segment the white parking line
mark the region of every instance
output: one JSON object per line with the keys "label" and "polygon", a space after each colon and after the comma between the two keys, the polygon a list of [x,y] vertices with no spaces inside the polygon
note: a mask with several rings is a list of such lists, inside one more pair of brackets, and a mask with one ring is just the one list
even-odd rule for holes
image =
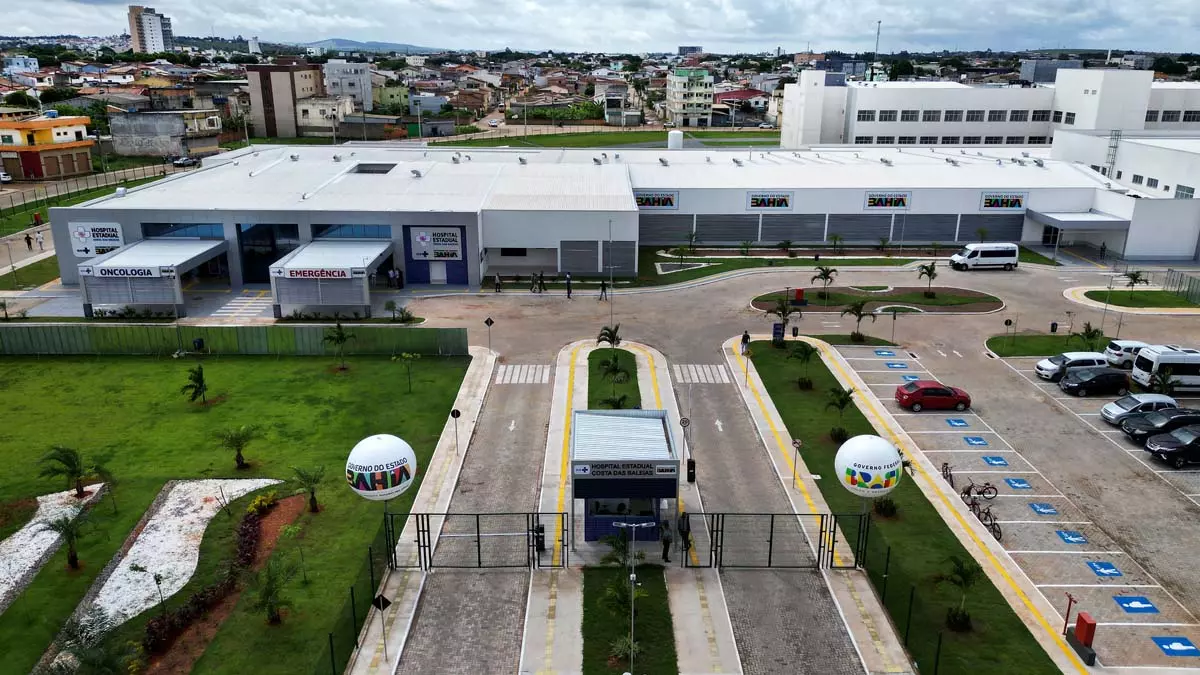
{"label": "white parking line", "polygon": [[1060,493],[1056,494],[1005,494],[997,494],[997,498],[1065,498],[1065,495]]}
{"label": "white parking line", "polygon": [[1074,521],[1034,520],[998,520],[997,523],[1016,524],[1043,524],[1066,525],[1086,525],[1093,523],[1090,521]]}
{"label": "white parking line", "polygon": [[1137,627],[1187,627],[1200,625],[1196,623],[1174,623],[1162,622],[1158,623],[1148,622],[1097,622],[1096,626],[1114,626]]}
{"label": "white parking line", "polygon": [[957,430],[915,430],[911,431],[905,430],[905,433],[910,434],[962,434],[970,428],[968,427],[961,427]]}
{"label": "white parking line", "polygon": [[886,370],[856,370],[857,373],[884,373],[907,374],[914,374],[923,373],[928,374],[928,371],[917,369],[890,369]]}
{"label": "white parking line", "polygon": [[1078,555],[1126,555],[1125,551],[1115,550],[1081,550],[1077,551],[1071,550],[1008,550],[1008,554],[1055,554]]}
{"label": "white parking line", "polygon": [[968,473],[972,475],[977,474],[1020,474],[1022,473],[1037,474],[1036,470],[1027,471],[1017,470],[964,470],[963,473]]}
{"label": "white parking line", "polygon": [[1095,588],[1099,587],[1106,588],[1162,588],[1157,584],[1120,584],[1094,583],[1092,584],[1034,584],[1038,588]]}

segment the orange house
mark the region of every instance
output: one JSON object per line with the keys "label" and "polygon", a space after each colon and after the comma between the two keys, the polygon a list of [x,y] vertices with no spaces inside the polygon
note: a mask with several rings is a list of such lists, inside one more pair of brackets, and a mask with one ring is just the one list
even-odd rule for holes
{"label": "orange house", "polygon": [[85,116],[59,116],[52,110],[40,116],[18,120],[0,120],[0,162],[4,171],[17,180],[42,180],[63,178],[92,173],[91,149],[95,142],[86,134],[90,118]]}

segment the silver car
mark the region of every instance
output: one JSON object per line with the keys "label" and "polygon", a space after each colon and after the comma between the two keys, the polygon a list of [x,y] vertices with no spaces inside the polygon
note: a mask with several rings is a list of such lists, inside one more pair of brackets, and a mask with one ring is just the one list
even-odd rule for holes
{"label": "silver car", "polygon": [[1131,394],[1103,406],[1100,413],[1101,417],[1110,424],[1117,425],[1130,416],[1164,409],[1177,408],[1178,404],[1174,399],[1168,396],[1159,394]]}

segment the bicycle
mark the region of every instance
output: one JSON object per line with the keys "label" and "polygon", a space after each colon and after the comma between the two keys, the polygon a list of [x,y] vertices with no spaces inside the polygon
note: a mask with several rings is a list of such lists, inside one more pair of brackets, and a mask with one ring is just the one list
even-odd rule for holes
{"label": "bicycle", "polygon": [[1001,541],[1002,537],[1002,532],[999,524],[993,520],[993,522],[987,527],[997,541]]}
{"label": "bicycle", "polygon": [[991,482],[986,482],[981,485],[973,483],[973,479],[969,479],[969,484],[962,490],[961,495],[964,501],[973,494],[981,496],[985,499],[990,500],[994,499],[999,494],[997,489]]}
{"label": "bicycle", "polygon": [[971,511],[977,518],[980,517],[981,507],[977,497],[973,495],[962,495],[963,500]]}
{"label": "bicycle", "polygon": [[990,527],[998,521],[995,516],[991,511],[991,507],[990,505],[985,508],[981,509],[976,512],[977,517],[985,526]]}

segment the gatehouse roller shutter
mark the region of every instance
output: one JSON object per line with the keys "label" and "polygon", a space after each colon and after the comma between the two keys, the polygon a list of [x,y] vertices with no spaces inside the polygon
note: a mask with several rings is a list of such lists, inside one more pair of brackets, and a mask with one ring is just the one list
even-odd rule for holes
{"label": "gatehouse roller shutter", "polygon": [[632,276],[636,275],[637,251],[637,243],[630,241],[613,241],[610,248],[610,242],[606,241],[602,244],[603,254],[603,272],[608,273],[609,266],[613,266],[612,273],[616,276]]}
{"label": "gatehouse roller shutter", "polygon": [[564,241],[559,243],[560,258],[559,267],[560,271],[581,274],[598,274],[598,268],[599,243],[595,241]]}
{"label": "gatehouse roller shutter", "polygon": [[982,227],[987,230],[985,241],[1006,242],[1017,242],[1021,240],[1024,226],[1024,213],[1018,214],[986,215],[982,214],[962,214],[958,241],[971,242],[979,242],[978,229]]}
{"label": "gatehouse roller shutter", "polygon": [[176,304],[176,298],[174,290],[176,280],[168,277],[140,278],[104,278],[83,276],[80,281],[86,286],[87,298],[92,305],[118,304],[122,305],[145,304]]}
{"label": "gatehouse roller shutter", "polygon": [[953,242],[955,235],[958,219],[956,214],[908,214],[905,219],[905,214],[897,214],[892,239],[896,241],[927,242]]}
{"label": "gatehouse roller shutter", "polygon": [[277,278],[275,286],[279,304],[296,305],[360,305],[364,303],[366,279],[361,277],[347,279],[297,279]]}
{"label": "gatehouse roller shutter", "polygon": [[639,242],[643,245],[670,245],[687,243],[688,237],[692,230],[693,216],[689,214],[640,213],[639,218]]}
{"label": "gatehouse roller shutter", "polygon": [[825,214],[763,214],[761,240],[756,243],[763,244],[775,244],[782,241],[789,240],[796,243],[819,242],[824,242]]}
{"label": "gatehouse roller shutter", "polygon": [[867,242],[876,243],[882,237],[890,237],[891,229],[891,214],[830,214],[829,219],[829,235],[841,235],[845,243],[858,242]]}
{"label": "gatehouse roller shutter", "polygon": [[757,214],[713,214],[709,215],[698,215],[696,221],[697,239],[703,244],[739,244],[744,241],[755,241],[758,236],[758,222],[759,218]]}

